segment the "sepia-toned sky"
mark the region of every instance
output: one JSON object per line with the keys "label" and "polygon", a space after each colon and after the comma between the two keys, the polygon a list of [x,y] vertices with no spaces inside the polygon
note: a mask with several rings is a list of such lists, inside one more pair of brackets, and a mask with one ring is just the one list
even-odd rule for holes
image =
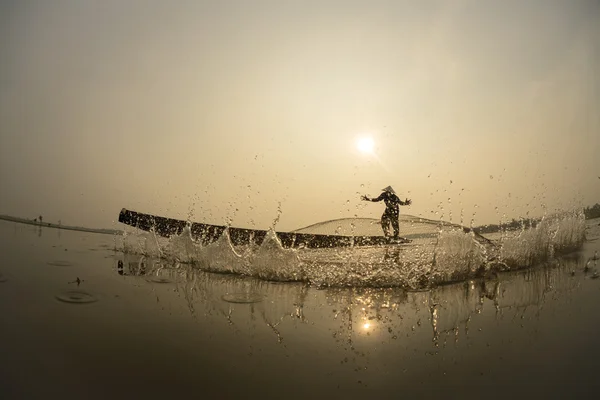
{"label": "sepia-toned sky", "polygon": [[[253,0],[178,1],[146,0],[0,1],[0,213],[78,225],[111,227],[123,207],[156,214],[218,224],[230,221],[235,226],[267,228],[282,210],[277,229],[294,229],[320,221],[345,217],[380,217],[384,205],[361,202],[358,194],[378,195],[387,184],[414,201],[403,213],[478,225],[600,202],[600,2],[596,0],[461,1]],[[376,142],[373,154],[359,152],[356,139],[368,136]]]}

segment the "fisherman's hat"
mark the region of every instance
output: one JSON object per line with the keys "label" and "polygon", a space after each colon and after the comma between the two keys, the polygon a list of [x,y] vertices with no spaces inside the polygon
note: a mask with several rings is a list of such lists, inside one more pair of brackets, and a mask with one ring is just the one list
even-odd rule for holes
{"label": "fisherman's hat", "polygon": [[392,187],[390,186],[385,187],[387,188],[382,189],[382,191],[387,192],[394,194],[396,194],[396,193]]}

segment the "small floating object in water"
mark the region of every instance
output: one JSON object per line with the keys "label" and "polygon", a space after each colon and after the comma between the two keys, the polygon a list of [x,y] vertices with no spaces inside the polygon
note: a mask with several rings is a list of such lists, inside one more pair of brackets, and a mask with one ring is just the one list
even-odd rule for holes
{"label": "small floating object in water", "polygon": [[592,274],[591,279],[598,279],[600,276],[596,270],[593,275]]}
{"label": "small floating object in water", "polygon": [[68,291],[63,293],[56,295],[56,299],[62,302],[76,304],[83,304],[95,302],[98,300],[96,297],[89,293],[82,291]]}
{"label": "small floating object in water", "polygon": [[78,277],[77,276],[76,280],[69,282],[68,282],[69,284],[73,283],[77,283],[77,287],[78,286],[82,283],[80,282],[84,282],[84,280],[82,280]]}
{"label": "small floating object in water", "polygon": [[263,300],[263,295],[256,293],[247,293],[243,292],[241,293],[228,293],[222,296],[222,300],[232,303],[237,303],[246,304],[255,303],[259,302]]}

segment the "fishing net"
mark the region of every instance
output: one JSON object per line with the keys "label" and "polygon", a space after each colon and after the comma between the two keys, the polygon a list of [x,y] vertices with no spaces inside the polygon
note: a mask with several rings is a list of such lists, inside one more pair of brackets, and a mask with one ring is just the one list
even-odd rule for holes
{"label": "fishing net", "polygon": [[[383,236],[383,232],[380,220],[371,218],[346,218],[326,221],[315,224],[293,231],[297,233],[356,236]],[[420,238],[429,238],[434,237],[439,234],[441,229],[463,229],[460,225],[453,224],[442,221],[437,221],[409,215],[400,215],[399,222],[400,236],[411,239]]]}

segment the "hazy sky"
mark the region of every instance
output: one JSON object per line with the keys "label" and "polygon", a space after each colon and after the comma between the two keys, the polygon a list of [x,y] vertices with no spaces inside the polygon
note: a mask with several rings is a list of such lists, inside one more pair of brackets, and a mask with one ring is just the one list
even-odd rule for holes
{"label": "hazy sky", "polygon": [[[88,226],[111,227],[122,207],[184,219],[192,211],[194,221],[224,223],[229,217],[234,225],[267,228],[276,217],[279,202],[282,212],[278,230],[294,229],[320,221],[344,217],[380,217],[384,205],[359,201],[359,192],[375,196],[388,184],[414,203],[402,213],[461,221],[481,224],[541,213],[600,201],[600,0],[558,0],[458,1],[255,0],[175,1],[140,0],[0,1],[0,214],[14,215]],[[376,144],[375,154],[362,154],[354,145],[360,136],[371,136]]]}

